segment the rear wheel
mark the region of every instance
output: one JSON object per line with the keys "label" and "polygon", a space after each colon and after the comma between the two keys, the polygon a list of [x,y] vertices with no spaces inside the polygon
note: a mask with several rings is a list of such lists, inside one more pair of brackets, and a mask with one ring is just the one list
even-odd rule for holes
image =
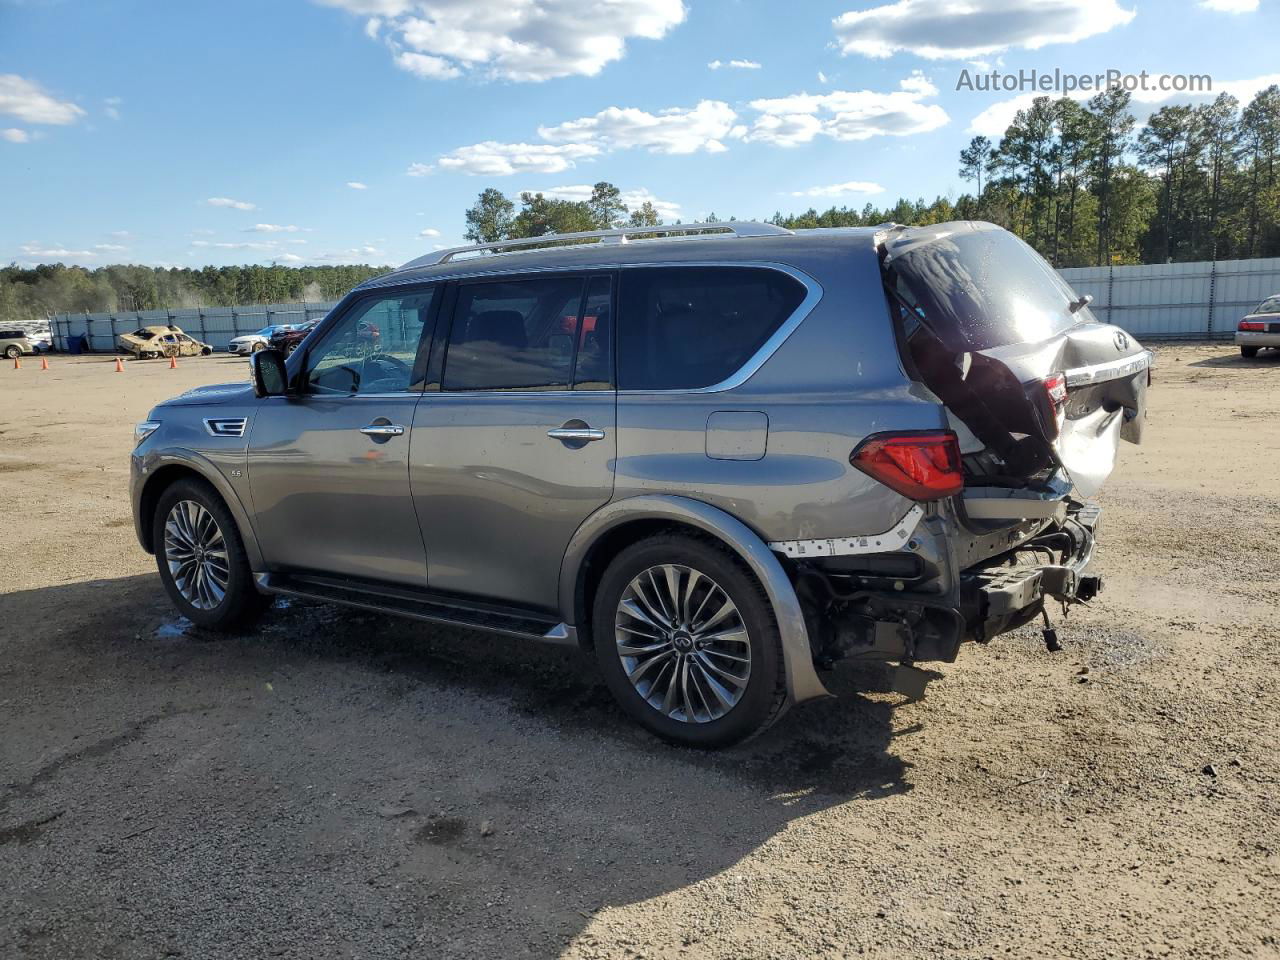
{"label": "rear wheel", "polygon": [[737,559],[714,543],[690,536],[673,534],[655,537],[627,548],[607,567],[597,591],[593,621],[594,648],[606,684],[625,711],[653,733],[673,743],[709,749],[734,744],[764,731],[781,713],[785,692],[780,636],[770,605],[757,581]]}
{"label": "rear wheel", "polygon": [[206,481],[193,479],[178,480],[159,496],[153,520],[152,535],[158,569],[166,590],[179,611],[196,625],[215,630],[229,630],[252,621],[267,605],[267,599],[256,590],[243,544],[234,520],[222,499]]}
{"label": "rear wheel", "polygon": [[1241,346],[1240,351],[1243,358],[1252,358],[1256,357],[1259,351],[1258,347]]}
{"label": "rear wheel", "polygon": [[9,345],[5,351],[5,356],[10,359],[18,359],[22,353],[21,349],[15,345]]}

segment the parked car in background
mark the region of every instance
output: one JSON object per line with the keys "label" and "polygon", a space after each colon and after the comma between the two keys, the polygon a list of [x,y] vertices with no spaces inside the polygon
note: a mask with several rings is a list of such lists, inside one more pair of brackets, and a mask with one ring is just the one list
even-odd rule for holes
{"label": "parked car in background", "polygon": [[140,328],[131,333],[119,335],[116,340],[119,351],[133,354],[138,359],[149,359],[159,357],[172,357],[206,355],[213,353],[213,347],[189,336],[175,326],[157,325]]}
{"label": "parked car in background", "polygon": [[1280,293],[1267,298],[1253,311],[1239,322],[1234,342],[1240,347],[1241,355],[1246,358],[1255,357],[1261,349],[1267,348],[1280,349]]}
{"label": "parked car in background", "polygon": [[254,333],[238,336],[232,339],[228,347],[228,352],[239,355],[244,356],[268,347],[273,336],[278,332],[283,332],[293,329],[293,325],[282,324],[280,325],[269,325]]}
{"label": "parked car in background", "polygon": [[0,330],[0,350],[7,359],[17,359],[24,355],[39,353],[39,348],[31,339],[25,331],[18,329]]}
{"label": "parked car in background", "polygon": [[[324,318],[297,325],[291,329],[282,331],[271,337],[270,346],[280,351],[286,356],[292,354]],[[368,349],[376,348],[381,338],[381,332],[375,324],[362,320],[355,332],[356,338]]]}
{"label": "parked car in background", "polygon": [[1090,572],[1101,509],[1091,501],[1113,469],[1121,440],[1141,440],[1151,356],[1130,334],[1103,322],[1028,244],[991,223],[791,231],[771,224],[738,222],[597,232],[560,238],[576,245],[527,250],[537,239],[437,251],[352,290],[287,361],[272,349],[251,356],[252,384],[199,388],[158,406],[137,429],[130,484],[136,530],[177,610],[203,628],[232,629],[260,614],[272,593],[300,596],[589,649],[620,707],[661,738],[705,748],[738,742],[768,727],[789,705],[829,695],[818,671],[841,659],[895,661],[905,683],[922,684],[916,662],[955,661],[963,641],[984,641],[1098,593],[1102,580]]}

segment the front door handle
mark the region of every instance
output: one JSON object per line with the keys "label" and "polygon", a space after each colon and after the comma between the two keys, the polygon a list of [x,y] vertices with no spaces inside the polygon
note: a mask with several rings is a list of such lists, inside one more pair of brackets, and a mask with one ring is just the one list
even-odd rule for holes
{"label": "front door handle", "polygon": [[587,427],[562,427],[550,430],[546,433],[550,438],[563,441],[589,442],[604,439],[606,435],[604,430]]}
{"label": "front door handle", "polygon": [[404,434],[405,429],[402,425],[388,424],[371,424],[359,429],[359,432],[367,436],[383,439],[387,438],[400,436]]}

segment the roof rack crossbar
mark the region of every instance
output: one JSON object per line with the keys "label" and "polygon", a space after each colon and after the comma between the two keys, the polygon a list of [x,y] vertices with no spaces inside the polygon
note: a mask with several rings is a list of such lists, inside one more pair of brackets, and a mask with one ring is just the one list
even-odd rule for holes
{"label": "roof rack crossbar", "polygon": [[647,227],[627,227],[616,229],[544,235],[537,237],[498,241],[443,249],[407,262],[401,269],[424,267],[448,263],[461,254],[476,253],[519,252],[520,248],[545,244],[566,242],[581,243],[623,244],[629,242],[627,238],[654,235],[686,234],[691,235],[705,234],[719,238],[732,237],[739,238],[792,235],[794,231],[772,224],[750,221],[730,221],[683,224]]}

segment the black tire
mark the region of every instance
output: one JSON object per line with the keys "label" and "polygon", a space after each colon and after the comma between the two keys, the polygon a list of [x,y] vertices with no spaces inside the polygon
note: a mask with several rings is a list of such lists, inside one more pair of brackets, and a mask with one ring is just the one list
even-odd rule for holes
{"label": "black tire", "polygon": [[1256,347],[1240,346],[1240,352],[1242,357],[1248,359],[1256,357],[1260,348]]}
{"label": "black tire", "polygon": [[[609,564],[597,588],[592,619],[594,644],[597,660],[605,682],[624,711],[640,724],[667,742],[704,749],[720,748],[747,740],[768,728],[783,711],[786,687],[780,636],[772,608],[760,584],[742,562],[713,540],[673,533],[652,537],[626,548]],[[714,582],[733,603],[747,634],[751,663],[746,685],[737,702],[720,717],[694,722],[670,716],[649,702],[630,680],[619,651],[615,623],[621,601],[633,579],[650,568],[665,564],[689,568]]]}
{"label": "black tire", "polygon": [[9,359],[17,359],[21,357],[22,349],[15,345],[9,345],[5,351],[5,356]]}
{"label": "black tire", "polygon": [[[198,626],[215,631],[230,631],[249,624],[259,616],[269,603],[269,599],[257,591],[240,534],[231,513],[218,493],[204,479],[186,478],[174,483],[163,491],[157,501],[152,521],[152,539],[158,570],[166,591],[181,614]],[[175,505],[185,501],[193,502],[204,508],[218,526],[225,547],[227,582],[224,594],[217,604],[203,609],[184,596],[169,568],[166,534],[166,524]]]}

